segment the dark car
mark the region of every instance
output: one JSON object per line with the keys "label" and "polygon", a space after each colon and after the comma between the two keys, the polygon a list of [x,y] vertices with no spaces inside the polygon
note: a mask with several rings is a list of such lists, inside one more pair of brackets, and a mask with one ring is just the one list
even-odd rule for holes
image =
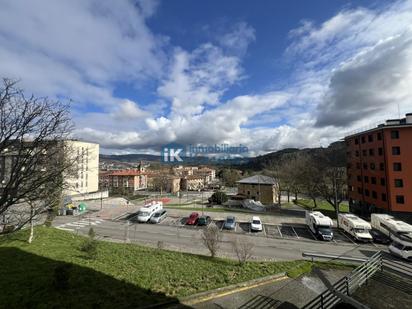
{"label": "dark car", "polygon": [[201,226],[206,226],[210,224],[211,223],[211,219],[210,216],[203,216],[199,217],[198,221],[198,225]]}
{"label": "dark car", "polygon": [[196,224],[199,217],[199,214],[197,212],[193,212],[189,217],[186,223],[188,225],[194,225]]}
{"label": "dark car", "polygon": [[374,229],[370,231],[370,233],[373,239],[373,242],[383,244],[389,244],[390,242],[390,238],[385,235],[381,232],[377,230]]}

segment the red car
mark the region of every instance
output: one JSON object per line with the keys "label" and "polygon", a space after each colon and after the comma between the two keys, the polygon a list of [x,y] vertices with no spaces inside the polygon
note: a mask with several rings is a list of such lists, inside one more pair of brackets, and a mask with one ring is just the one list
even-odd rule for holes
{"label": "red car", "polygon": [[193,212],[189,217],[186,222],[187,225],[195,225],[199,217],[199,214],[197,212]]}

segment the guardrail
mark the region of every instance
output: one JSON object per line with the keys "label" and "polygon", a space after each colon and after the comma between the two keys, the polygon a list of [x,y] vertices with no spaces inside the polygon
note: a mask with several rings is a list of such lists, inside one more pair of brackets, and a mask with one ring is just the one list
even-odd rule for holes
{"label": "guardrail", "polygon": [[302,255],[304,257],[309,257],[312,259],[312,263],[314,258],[331,259],[335,259],[354,262],[360,262],[362,263],[367,261],[369,259],[363,258],[352,257],[344,256],[333,255],[327,254],[322,254],[313,252],[303,252]]}

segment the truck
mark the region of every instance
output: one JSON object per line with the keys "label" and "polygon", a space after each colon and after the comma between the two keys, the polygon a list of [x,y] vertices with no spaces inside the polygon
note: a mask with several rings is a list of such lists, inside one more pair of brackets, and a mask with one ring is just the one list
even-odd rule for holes
{"label": "truck", "polygon": [[392,254],[408,260],[412,260],[412,225],[396,219],[392,216],[387,214],[371,214],[371,224],[373,228],[378,230],[389,237],[391,238],[391,243],[388,248]]}
{"label": "truck", "polygon": [[307,225],[313,234],[318,238],[322,240],[329,241],[333,240],[333,232],[332,230],[333,222],[331,218],[325,215],[318,211],[306,211],[306,215],[305,216]]}
{"label": "truck", "polygon": [[153,201],[151,202],[146,204],[142,207],[139,210],[137,214],[137,221],[141,223],[145,223],[149,221],[153,214],[163,209],[163,203],[160,201]]}
{"label": "truck", "polygon": [[353,214],[349,213],[345,214],[340,213],[338,216],[339,228],[343,230],[346,233],[353,237],[355,240],[363,242],[369,242],[373,239],[369,231],[372,229],[370,224],[366,221]]}

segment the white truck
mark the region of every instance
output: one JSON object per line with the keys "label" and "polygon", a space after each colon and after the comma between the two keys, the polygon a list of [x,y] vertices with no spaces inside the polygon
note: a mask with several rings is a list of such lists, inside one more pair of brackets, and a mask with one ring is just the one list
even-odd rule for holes
{"label": "white truck", "polygon": [[390,237],[392,242],[388,248],[391,253],[400,257],[408,260],[412,260],[412,225],[396,219],[394,217],[387,214],[371,214],[371,223],[372,227],[378,230],[384,234]]}
{"label": "white truck", "polygon": [[163,209],[163,203],[160,201],[153,201],[151,202],[146,204],[142,207],[139,210],[137,214],[137,221],[143,223],[148,222],[152,216],[152,215],[158,211]]}
{"label": "white truck", "polygon": [[316,237],[322,239],[322,240],[331,241],[333,238],[333,232],[332,230],[333,222],[331,218],[322,214],[321,212],[317,211],[306,211],[306,223],[309,228]]}
{"label": "white truck", "polygon": [[359,241],[366,242],[372,241],[372,237],[369,231],[371,230],[371,225],[366,221],[353,214],[344,214],[340,213],[338,216],[339,227],[345,232],[350,235],[355,239]]}

